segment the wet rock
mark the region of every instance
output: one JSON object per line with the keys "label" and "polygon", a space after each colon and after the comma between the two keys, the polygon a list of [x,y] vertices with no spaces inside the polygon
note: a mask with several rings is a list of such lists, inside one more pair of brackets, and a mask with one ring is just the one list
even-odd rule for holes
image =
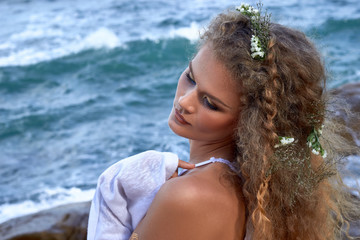
{"label": "wet rock", "polygon": [[[335,97],[343,102],[343,104],[338,105],[333,108],[336,113],[336,118],[347,126],[347,131],[343,133],[343,137],[349,141],[354,143],[358,146],[360,146],[360,82],[358,83],[353,83],[344,85],[334,90],[333,93]],[[350,223],[349,235],[353,236],[358,236],[354,239],[360,239],[360,220]],[[343,236],[343,239],[353,239]],[[356,197],[358,200],[360,206],[360,200]],[[347,109],[349,111],[347,114]]]}
{"label": "wet rock", "polygon": [[[353,83],[344,85],[334,90],[333,93],[339,100],[343,101],[344,104],[339,103],[341,104],[333,107],[336,112],[336,116],[338,120],[344,122],[348,128],[347,132],[343,134],[346,139],[353,141],[360,147],[360,82],[358,83]],[[349,110],[350,115],[345,111]]]}
{"label": "wet rock", "polygon": [[0,227],[0,238],[4,240],[76,240],[86,239],[88,216],[90,208],[90,202],[84,202],[82,203],[77,203],[65,205],[46,210],[33,214],[13,219],[1,224]]}

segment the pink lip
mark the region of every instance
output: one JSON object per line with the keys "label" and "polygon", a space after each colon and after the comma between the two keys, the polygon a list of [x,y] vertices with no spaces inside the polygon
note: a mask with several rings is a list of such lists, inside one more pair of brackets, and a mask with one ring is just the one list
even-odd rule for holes
{"label": "pink lip", "polygon": [[189,124],[175,107],[175,117],[179,123],[186,125],[190,125],[190,122]]}

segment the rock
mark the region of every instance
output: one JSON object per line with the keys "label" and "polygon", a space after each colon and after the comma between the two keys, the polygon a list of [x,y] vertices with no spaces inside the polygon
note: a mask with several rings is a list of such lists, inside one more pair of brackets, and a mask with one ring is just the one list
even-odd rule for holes
{"label": "rock", "polygon": [[360,113],[360,82],[358,83],[352,83],[344,85],[334,90],[334,92],[335,94],[344,98],[349,105],[350,109],[354,112]]}
{"label": "rock", "polygon": [[[350,224],[349,235],[355,237],[359,237],[354,239],[359,239],[360,237],[360,221],[356,221],[358,222],[351,222]],[[350,239],[345,237],[344,237],[345,240]]]}
{"label": "rock", "polygon": [[77,203],[65,205],[25,216],[12,219],[0,225],[0,235],[2,240],[76,240],[86,240],[88,217],[91,202],[84,202],[80,203]]}
{"label": "rock", "polygon": [[343,135],[347,140],[354,141],[360,147],[360,82],[358,83],[353,83],[344,85],[334,90],[333,93],[337,98],[343,101],[347,104],[348,109],[353,116],[347,114],[343,105],[340,106],[340,110],[338,106],[334,106],[334,110],[336,111],[336,116],[338,120],[344,122],[348,128],[348,131]]}
{"label": "rock", "polygon": [[[336,105],[332,110],[336,110],[336,119],[344,123],[347,127],[347,132],[343,133],[343,137],[351,142],[355,143],[356,145],[360,146],[360,82],[358,83],[353,83],[344,85],[338,88],[333,91],[334,96],[343,101],[347,106],[340,105],[339,109]],[[353,236],[358,236],[354,239],[360,239],[360,220],[350,223],[349,235]],[[346,113],[346,109],[350,111],[350,115]],[[343,236],[343,239],[350,239],[345,236]],[[357,199],[360,205],[360,201],[357,197]]]}

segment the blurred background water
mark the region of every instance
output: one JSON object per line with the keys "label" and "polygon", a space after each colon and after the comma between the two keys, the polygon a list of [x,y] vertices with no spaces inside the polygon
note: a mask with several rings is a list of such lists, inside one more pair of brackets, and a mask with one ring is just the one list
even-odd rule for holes
{"label": "blurred background water", "polygon": [[[167,126],[167,118],[171,108],[178,78],[195,51],[199,32],[217,13],[241,3],[231,0],[160,0],[156,1],[134,0],[46,0],[1,0],[0,5],[0,218],[0,223],[10,218],[65,203],[91,199],[100,173],[113,163],[125,157],[149,149],[176,152],[182,159],[187,159],[187,141],[173,134]],[[360,81],[360,2],[356,0],[290,0],[285,2],[277,0],[263,0],[264,5],[271,13],[275,21],[303,31],[315,41],[324,57],[330,79],[328,87],[333,88],[347,83]],[[357,178],[360,178],[359,165],[355,163]],[[255,4],[254,0],[247,3]]]}

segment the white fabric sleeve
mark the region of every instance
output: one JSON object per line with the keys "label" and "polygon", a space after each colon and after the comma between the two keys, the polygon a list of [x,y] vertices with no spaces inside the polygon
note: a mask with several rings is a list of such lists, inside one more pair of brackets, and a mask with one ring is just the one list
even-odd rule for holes
{"label": "white fabric sleeve", "polygon": [[163,183],[176,171],[178,164],[178,155],[167,152],[159,152],[151,150],[124,159],[116,163],[103,172],[98,180],[96,191],[91,206],[88,224],[88,232],[87,239],[90,240],[128,240],[131,234],[141,220],[145,215],[153,199]]}

